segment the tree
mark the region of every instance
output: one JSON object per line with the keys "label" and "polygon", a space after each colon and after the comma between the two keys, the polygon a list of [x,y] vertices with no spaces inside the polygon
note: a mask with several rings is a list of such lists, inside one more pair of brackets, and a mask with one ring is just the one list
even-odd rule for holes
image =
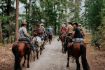
{"label": "tree", "polygon": [[16,0],[16,41],[18,41],[18,23],[19,11],[19,0]]}
{"label": "tree", "polygon": [[93,33],[99,29],[97,29],[98,27],[101,23],[101,15],[100,15],[102,7],[102,2],[104,1],[100,0],[102,1],[96,0],[86,0],[85,5],[85,10],[86,8],[85,13],[86,21],[88,22],[86,22],[91,29]]}
{"label": "tree", "polygon": [[2,31],[1,20],[0,21],[0,43],[2,43]]}

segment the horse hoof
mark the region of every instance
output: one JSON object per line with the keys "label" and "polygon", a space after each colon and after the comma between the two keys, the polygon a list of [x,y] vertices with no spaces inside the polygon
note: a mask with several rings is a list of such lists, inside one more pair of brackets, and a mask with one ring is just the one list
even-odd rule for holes
{"label": "horse hoof", "polygon": [[65,66],[68,67],[69,67],[69,65]]}
{"label": "horse hoof", "polygon": [[35,61],[35,57],[33,60]]}
{"label": "horse hoof", "polygon": [[39,59],[39,57],[36,58]]}
{"label": "horse hoof", "polygon": [[28,68],[30,68],[29,64],[27,67]]}
{"label": "horse hoof", "polygon": [[25,67],[25,64],[22,64],[23,67]]}
{"label": "horse hoof", "polygon": [[79,70],[81,69],[77,69],[75,70]]}

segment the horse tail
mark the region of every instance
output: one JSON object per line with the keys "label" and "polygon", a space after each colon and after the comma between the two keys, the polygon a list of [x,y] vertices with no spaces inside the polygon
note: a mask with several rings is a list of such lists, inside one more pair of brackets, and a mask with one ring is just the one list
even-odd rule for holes
{"label": "horse tail", "polygon": [[14,45],[13,43],[12,50],[12,51],[15,57],[14,70],[16,70],[20,69],[21,70],[20,62],[20,58],[18,57],[20,57],[18,47],[19,46],[15,43]]}
{"label": "horse tail", "polygon": [[86,46],[85,45],[81,45],[80,48],[81,54],[81,58],[83,69],[84,70],[90,70],[89,64],[88,64],[86,56]]}
{"label": "horse tail", "polygon": [[17,44],[13,44],[12,49],[12,51],[15,57],[18,58],[19,57],[19,53],[18,46]]}

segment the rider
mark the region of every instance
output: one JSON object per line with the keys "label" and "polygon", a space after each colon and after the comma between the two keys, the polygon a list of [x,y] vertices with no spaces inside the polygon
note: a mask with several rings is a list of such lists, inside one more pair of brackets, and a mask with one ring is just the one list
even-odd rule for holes
{"label": "rider", "polygon": [[41,25],[42,34],[42,38],[44,41],[45,35],[45,28],[43,23],[39,24]]}
{"label": "rider", "polygon": [[26,20],[23,20],[23,21],[20,28],[19,29],[19,40],[22,40],[23,39],[29,43],[30,43],[30,38],[29,40],[30,36],[28,32],[27,31],[27,27],[26,29],[27,25],[27,24]]}
{"label": "rider", "polygon": [[67,31],[67,36],[72,36],[73,34],[73,28],[74,30],[72,22],[68,22]]}
{"label": "rider", "polygon": [[47,29],[47,34],[49,39],[52,39],[53,35],[53,29],[50,25]]}
{"label": "rider", "polygon": [[19,41],[26,41],[26,43],[29,43],[31,48],[33,49],[31,50],[35,50],[35,46],[33,46],[31,42],[29,32],[28,34],[27,30],[26,26],[27,28],[27,24],[26,20],[23,20],[23,21],[20,28],[19,29]]}
{"label": "rider", "polygon": [[66,54],[67,48],[67,44],[68,44],[67,40],[69,37],[73,37],[73,28],[74,30],[72,22],[68,22],[67,29],[67,35],[65,39],[64,46],[64,51]]}
{"label": "rider", "polygon": [[79,27],[78,23],[74,23],[74,37],[73,41],[76,42],[84,43],[84,36],[83,31],[82,33]]}
{"label": "rider", "polygon": [[78,27],[80,30],[84,38],[85,35],[83,30],[81,24],[79,24]]}
{"label": "rider", "polygon": [[64,34],[62,33],[66,34],[67,32],[66,24],[64,24],[66,23],[62,24],[60,31],[60,34]]}
{"label": "rider", "polygon": [[45,30],[44,25],[42,24],[38,24],[37,26],[37,30],[36,28],[38,35],[39,36],[40,36],[43,41],[43,37]]}
{"label": "rider", "polygon": [[65,23],[61,25],[59,38],[58,41],[63,33],[64,34],[66,35],[67,33],[67,28],[66,23]]}
{"label": "rider", "polygon": [[45,28],[43,23],[40,24],[43,31],[44,32],[45,32]]}

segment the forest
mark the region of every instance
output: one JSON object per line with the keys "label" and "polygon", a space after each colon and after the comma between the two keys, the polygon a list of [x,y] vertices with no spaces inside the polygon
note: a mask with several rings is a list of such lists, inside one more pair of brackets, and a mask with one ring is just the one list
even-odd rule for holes
{"label": "forest", "polygon": [[[7,42],[14,42],[16,39],[16,31],[22,22],[23,19],[26,19],[28,23],[28,30],[31,34],[34,28],[35,24],[40,23],[38,22],[42,22],[46,25],[44,26],[47,27],[50,25],[54,27],[55,34],[58,34],[59,32],[60,25],[65,22],[76,22],[82,24],[86,29],[90,30],[93,36],[92,41],[93,42],[98,42],[104,45],[104,41],[105,35],[104,37],[105,31],[104,32],[105,24],[105,0],[100,0],[102,1],[96,0],[0,0],[0,42],[2,43]],[[22,9],[19,9],[19,3],[20,4],[24,4],[24,11],[23,13],[19,13],[19,11]],[[81,8],[81,6],[84,2],[84,4]],[[81,9],[84,7],[84,10]],[[16,5],[17,3],[17,6],[14,6]],[[17,15],[19,16],[16,16]]]}
{"label": "forest", "polygon": [[[84,69],[81,70],[105,70],[105,0],[0,0],[0,70],[21,70],[22,67],[22,70],[80,70],[80,67]],[[60,33],[60,29],[63,23],[67,23],[69,22],[76,23],[81,24],[81,25],[83,29],[81,29],[83,34],[79,33],[83,38],[82,37],[82,41],[83,42],[79,41],[80,42],[72,41],[76,39],[68,36],[67,37],[67,32],[63,37],[63,32],[61,38]],[[27,30],[25,31],[29,33],[30,37],[29,36],[29,40],[28,44],[26,40],[24,41],[19,41],[19,28],[20,28],[23,21],[24,20],[26,20],[27,26],[28,27],[24,26]],[[38,36],[37,33],[33,32],[37,24],[41,24],[39,23],[43,23],[46,30],[50,25],[52,28],[52,35],[43,32],[42,36]],[[79,65],[79,57],[81,57],[81,62]],[[69,55],[74,57],[69,60]],[[37,41],[37,37],[41,41],[39,42]],[[69,40],[70,38],[70,42],[66,41],[66,39]],[[22,60],[23,55],[24,57],[24,61]],[[33,33],[36,35],[32,37]],[[35,39],[33,44],[32,40]],[[76,55],[75,55],[76,53],[78,58],[75,57]],[[25,59],[27,63],[26,65],[25,63]],[[70,67],[68,67],[69,65],[69,61],[70,63]],[[53,37],[53,33],[54,31],[54,35]],[[52,38],[50,41],[50,37]],[[39,45],[38,43],[40,43],[40,47]],[[45,39],[46,37],[46,40],[42,40]],[[81,40],[81,38],[78,39]],[[66,47],[66,52],[65,50]],[[67,66],[66,64],[67,61]]]}

